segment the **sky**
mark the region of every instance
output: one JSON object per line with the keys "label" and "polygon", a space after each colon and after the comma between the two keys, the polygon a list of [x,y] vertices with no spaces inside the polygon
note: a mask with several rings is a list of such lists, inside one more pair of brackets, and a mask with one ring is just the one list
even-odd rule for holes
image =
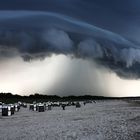
{"label": "sky", "polygon": [[13,94],[26,95],[37,93],[51,95],[58,95],[62,96],[73,95],[92,95],[117,97],[140,96],[140,42],[139,38],[140,34],[140,1],[138,0],[90,0],[11,0],[1,0],[0,3],[0,79],[0,92],[12,92]]}

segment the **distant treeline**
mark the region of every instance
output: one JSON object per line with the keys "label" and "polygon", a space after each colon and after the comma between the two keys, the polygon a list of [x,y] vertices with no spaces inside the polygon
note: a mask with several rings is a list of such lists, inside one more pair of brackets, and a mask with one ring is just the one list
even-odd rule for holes
{"label": "distant treeline", "polygon": [[14,103],[19,101],[24,102],[30,103],[34,101],[39,102],[54,101],[77,101],[92,100],[108,100],[113,99],[111,100],[116,99],[140,99],[140,97],[120,97],[122,98],[115,97],[111,97],[95,96],[88,95],[80,96],[65,96],[61,97],[56,95],[46,95],[38,94],[38,93],[27,96],[14,95],[11,93],[0,93],[0,102],[9,103]]}

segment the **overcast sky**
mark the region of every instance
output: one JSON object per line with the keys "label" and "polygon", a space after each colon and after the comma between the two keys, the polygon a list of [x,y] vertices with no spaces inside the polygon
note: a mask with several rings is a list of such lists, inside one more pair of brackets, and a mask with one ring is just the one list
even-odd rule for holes
{"label": "overcast sky", "polygon": [[41,94],[73,95],[82,95],[87,94],[109,96],[140,96],[140,90],[140,42],[139,38],[140,34],[140,0],[58,0],[1,0],[0,3],[0,75],[1,79],[0,84],[0,92],[11,92],[15,94],[27,95],[37,92]]}

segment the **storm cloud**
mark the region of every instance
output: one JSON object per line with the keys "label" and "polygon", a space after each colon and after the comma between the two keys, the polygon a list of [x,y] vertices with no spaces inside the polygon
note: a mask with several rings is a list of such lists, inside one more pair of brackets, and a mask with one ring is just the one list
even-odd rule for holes
{"label": "storm cloud", "polygon": [[[28,92],[40,92],[45,94],[48,88],[49,93],[56,93],[60,91],[59,95],[67,95],[64,93],[74,93],[77,95],[84,93],[96,93],[97,95],[116,96],[123,96],[116,92],[120,92],[116,89],[120,83],[125,86],[121,91],[121,94],[132,95],[128,90],[129,88],[126,89],[125,83],[133,85],[133,89],[137,89],[135,95],[139,95],[139,84],[135,84],[135,82],[139,82],[140,74],[140,42],[139,38],[140,34],[140,19],[139,21],[140,10],[139,6],[140,4],[139,0],[131,1],[133,0],[63,0],[6,0],[0,2],[0,76],[4,78],[0,88],[2,90],[6,90],[11,88],[13,92],[19,92],[23,89],[24,92],[29,91]],[[11,77],[15,77],[15,84],[10,85],[12,82]],[[56,63],[60,63],[61,66],[55,67]],[[15,71],[14,76],[12,76],[13,71]],[[30,80],[30,74],[33,80]],[[48,65],[52,62],[52,66]],[[17,83],[19,88],[16,88]],[[110,81],[114,82],[112,85]],[[50,76],[53,78],[48,78]],[[21,84],[20,86],[18,80]]]}
{"label": "storm cloud", "polygon": [[[54,13],[46,12],[41,12],[19,11],[18,13],[13,11],[4,11],[0,13],[6,16],[0,18],[0,52],[5,52],[3,56],[6,57],[16,55],[16,53],[12,53],[16,50],[20,55],[22,57],[27,61],[38,58],[42,59],[47,56],[54,54],[62,54],[75,57],[76,58],[86,59],[93,60],[99,64],[103,65],[117,73],[120,76],[127,78],[140,78],[140,73],[139,69],[140,65],[139,63],[140,59],[140,50],[139,45],[129,40],[118,34],[112,32],[84,22],[75,19],[70,17]],[[6,48],[9,48],[14,51],[8,56],[9,49]]]}

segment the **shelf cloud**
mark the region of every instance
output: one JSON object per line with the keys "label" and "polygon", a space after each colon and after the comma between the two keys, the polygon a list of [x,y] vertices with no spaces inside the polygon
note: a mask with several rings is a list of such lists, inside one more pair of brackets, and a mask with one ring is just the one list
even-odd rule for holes
{"label": "shelf cloud", "polygon": [[[10,57],[18,53],[25,61],[29,61],[33,59],[42,59],[47,56],[54,54],[62,54],[75,57],[76,58],[93,60],[101,65],[103,65],[108,68],[115,72],[120,76],[127,78],[139,78],[140,74],[139,68],[140,52],[139,46],[133,42],[125,38],[120,35],[104,29],[98,27],[69,17],[54,13],[39,12],[35,12],[19,11],[17,16],[15,16],[17,12],[13,12],[9,13],[5,12],[5,17],[0,19],[0,45],[1,43],[0,51],[3,57]],[[9,14],[11,15],[9,19]],[[11,53],[8,52],[11,51]]]}

